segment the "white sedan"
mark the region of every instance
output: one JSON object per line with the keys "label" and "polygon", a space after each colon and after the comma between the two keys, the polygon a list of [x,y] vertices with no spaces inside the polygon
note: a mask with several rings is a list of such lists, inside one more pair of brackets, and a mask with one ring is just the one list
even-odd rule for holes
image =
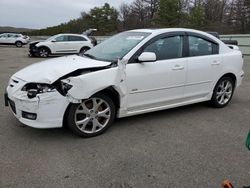
{"label": "white sedan", "polygon": [[50,55],[74,54],[76,54],[80,53],[81,54],[93,47],[93,41],[88,37],[84,35],[76,34],[59,34],[51,37],[44,41],[37,41],[31,42],[29,46],[29,50],[30,56],[34,56],[47,57]]}
{"label": "white sedan", "polygon": [[19,71],[11,77],[5,97],[6,105],[10,105],[14,114],[22,123],[35,128],[53,128],[67,126],[76,134],[86,137],[96,136],[104,132],[112,123],[116,116],[118,118],[176,107],[206,101],[210,101],[213,106],[218,108],[225,107],[231,100],[235,89],[241,84],[244,73],[242,69],[243,65],[242,53],[238,50],[231,49],[216,37],[204,32],[188,29],[175,29],[147,29],[127,31],[114,36],[86,52],[83,57],[75,55],[52,59],[31,65]]}

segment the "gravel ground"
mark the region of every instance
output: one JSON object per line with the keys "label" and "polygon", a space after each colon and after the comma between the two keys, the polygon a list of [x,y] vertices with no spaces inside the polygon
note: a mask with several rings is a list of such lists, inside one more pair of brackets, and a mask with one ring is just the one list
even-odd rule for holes
{"label": "gravel ground", "polygon": [[[0,121],[0,187],[66,187],[137,188],[161,188],[165,187],[188,188],[213,188],[220,187],[222,180],[229,179],[237,187],[250,184],[250,153],[246,148],[244,144],[250,125],[250,57],[245,59],[244,71],[245,77],[242,85],[236,92],[233,99],[228,107],[221,109],[214,109],[204,104],[198,104],[142,115],[120,119],[103,135],[88,139],[83,139],[73,135],[66,129],[60,129],[40,130],[22,126],[14,117],[8,108],[4,108],[3,96],[0,101],[1,110]],[[27,58],[28,47],[20,48],[0,46],[0,93],[4,93],[5,88],[11,75],[21,68],[41,60],[40,58]]]}

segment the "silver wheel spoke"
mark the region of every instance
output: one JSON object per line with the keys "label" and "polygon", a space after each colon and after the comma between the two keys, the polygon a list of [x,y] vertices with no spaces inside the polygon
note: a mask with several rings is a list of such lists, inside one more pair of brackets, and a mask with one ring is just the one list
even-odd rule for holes
{"label": "silver wheel spoke", "polygon": [[79,107],[76,111],[76,113],[88,114],[91,112],[89,110],[83,102],[81,105],[82,109],[79,109]]}
{"label": "silver wheel spoke", "polygon": [[[87,124],[88,124],[90,120],[91,119],[87,117],[87,118],[84,119],[76,122],[76,125],[80,127],[81,130],[85,130]],[[81,125],[82,125],[82,126],[81,127]]]}
{"label": "silver wheel spoke", "polygon": [[101,101],[97,102],[97,99],[95,98],[91,101],[93,101],[93,110],[97,111],[99,107],[100,107],[103,102]]}
{"label": "silver wheel spoke", "polygon": [[224,94],[223,94],[220,99],[219,103],[224,104]]}
{"label": "silver wheel spoke", "polygon": [[110,116],[110,115],[106,113],[110,112],[110,110],[108,108],[98,113],[98,117],[100,117],[109,118]]}
{"label": "silver wheel spoke", "polygon": [[230,86],[231,84],[228,82],[226,82],[226,85],[224,89],[227,90]]}
{"label": "silver wheel spoke", "polygon": [[217,99],[223,95],[223,92],[217,92]]}
{"label": "silver wheel spoke", "polygon": [[104,127],[97,119],[93,119],[92,124],[93,124],[92,131],[92,132],[96,132],[96,129],[99,128],[99,129]]}

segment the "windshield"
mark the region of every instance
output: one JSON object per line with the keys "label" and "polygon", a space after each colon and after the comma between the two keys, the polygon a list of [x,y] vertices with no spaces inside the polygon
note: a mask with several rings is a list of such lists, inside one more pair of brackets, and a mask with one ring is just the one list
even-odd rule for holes
{"label": "windshield", "polygon": [[56,37],[60,35],[55,35],[53,36],[52,36],[45,40],[47,42],[52,40]]}
{"label": "windshield", "polygon": [[131,50],[145,38],[151,34],[152,33],[138,32],[123,32],[112,37],[99,44],[95,47],[87,51],[84,55],[90,58],[99,60],[108,61],[112,61],[112,62],[116,61],[121,58],[122,58]]}

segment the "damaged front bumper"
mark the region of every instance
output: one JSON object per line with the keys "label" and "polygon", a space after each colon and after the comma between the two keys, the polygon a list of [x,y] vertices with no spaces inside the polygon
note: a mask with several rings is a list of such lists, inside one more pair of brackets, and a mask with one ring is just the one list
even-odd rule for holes
{"label": "damaged front bumper", "polygon": [[20,83],[23,81],[18,81],[18,83],[13,86],[12,84],[8,86],[5,95],[5,105],[10,106],[13,113],[18,120],[22,123],[31,127],[38,128],[57,128],[63,126],[63,120],[64,114],[69,104],[69,100],[56,91],[38,94],[35,98],[29,99],[26,91],[21,91],[21,87],[26,83]]}
{"label": "damaged front bumper", "polygon": [[29,56],[34,56],[35,57],[39,56],[38,51],[38,49],[34,44],[30,44],[29,47]]}

